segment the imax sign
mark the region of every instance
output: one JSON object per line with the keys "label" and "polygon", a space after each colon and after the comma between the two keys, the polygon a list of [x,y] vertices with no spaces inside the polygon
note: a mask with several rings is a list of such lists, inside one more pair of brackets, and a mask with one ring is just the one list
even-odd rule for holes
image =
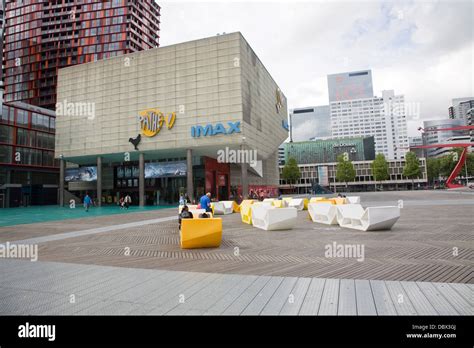
{"label": "imax sign", "polygon": [[193,137],[210,136],[214,136],[220,134],[229,135],[227,134],[239,133],[241,132],[240,127],[240,122],[239,121],[235,122],[227,122],[228,127],[224,126],[221,122],[213,125],[209,124],[205,126],[191,126],[191,136]]}

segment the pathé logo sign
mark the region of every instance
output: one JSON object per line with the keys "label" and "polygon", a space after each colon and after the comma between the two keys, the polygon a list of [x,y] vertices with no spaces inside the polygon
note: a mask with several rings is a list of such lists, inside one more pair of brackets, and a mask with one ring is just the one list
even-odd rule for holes
{"label": "path\u00e9 logo sign", "polygon": [[140,123],[140,127],[142,131],[142,134],[148,137],[152,137],[159,133],[164,124],[170,130],[173,126],[177,117],[175,112],[169,114],[165,116],[159,109],[147,109],[139,113],[138,119]]}

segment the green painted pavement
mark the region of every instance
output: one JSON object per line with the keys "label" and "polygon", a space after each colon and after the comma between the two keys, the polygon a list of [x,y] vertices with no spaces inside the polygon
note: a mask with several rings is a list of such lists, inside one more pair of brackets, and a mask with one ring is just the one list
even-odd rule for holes
{"label": "green painted pavement", "polygon": [[0,227],[11,226],[22,224],[27,224],[54,221],[68,220],[73,219],[82,219],[86,218],[122,214],[137,213],[174,207],[172,206],[148,206],[142,207],[132,206],[128,209],[121,209],[117,206],[90,207],[87,213],[82,205],[77,205],[76,208],[72,209],[68,207],[48,206],[21,207],[15,208],[8,208],[0,209]]}

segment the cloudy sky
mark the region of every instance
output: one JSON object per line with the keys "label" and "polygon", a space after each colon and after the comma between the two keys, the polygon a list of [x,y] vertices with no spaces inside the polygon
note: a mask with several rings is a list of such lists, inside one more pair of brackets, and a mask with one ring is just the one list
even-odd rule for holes
{"label": "cloudy sky", "polygon": [[407,102],[419,106],[420,117],[412,116],[408,123],[409,135],[417,135],[416,129],[423,119],[446,118],[452,98],[473,96],[474,24],[474,6],[472,0],[458,1],[322,1],[195,1],[163,0],[158,2],[162,8],[161,15],[161,46],[215,35],[219,33],[240,31],[280,86],[288,99],[289,108],[328,104],[327,74],[365,69],[372,69],[375,95],[380,95],[383,89],[394,89],[396,94],[404,94]]}

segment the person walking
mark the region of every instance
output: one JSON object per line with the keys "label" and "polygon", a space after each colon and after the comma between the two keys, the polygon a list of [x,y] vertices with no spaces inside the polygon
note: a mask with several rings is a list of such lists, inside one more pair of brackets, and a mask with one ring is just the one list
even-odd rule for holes
{"label": "person walking", "polygon": [[85,197],[84,198],[84,202],[83,200],[85,211],[87,212],[89,211],[89,207],[90,207],[92,203],[92,199],[91,198],[88,194],[87,192]]}
{"label": "person walking", "polygon": [[120,209],[124,209],[124,203],[125,205],[124,201],[124,197],[121,197],[119,201],[119,203]]}
{"label": "person walking", "polygon": [[186,200],[184,195],[182,194],[181,193],[179,200],[179,205],[182,206],[186,205]]}
{"label": "person walking", "polygon": [[129,194],[127,194],[124,200],[124,205],[127,210],[129,209],[129,206],[132,202],[132,200]]}
{"label": "person walking", "polygon": [[200,205],[201,209],[205,209],[207,213],[208,212],[212,212],[211,203],[211,198],[210,200],[211,194],[212,193],[208,192],[200,198]]}

